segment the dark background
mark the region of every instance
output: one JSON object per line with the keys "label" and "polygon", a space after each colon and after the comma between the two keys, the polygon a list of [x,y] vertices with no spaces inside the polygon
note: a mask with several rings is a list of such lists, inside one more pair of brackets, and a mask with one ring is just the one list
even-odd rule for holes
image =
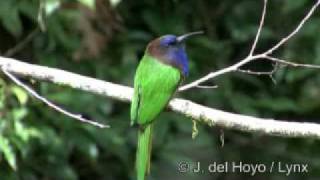
{"label": "dark background", "polygon": [[[186,82],[190,82],[212,71],[220,69],[237,62],[248,54],[259,24],[263,2],[247,0],[234,1],[200,0],[196,1],[168,0],[131,1],[119,0],[118,4],[110,3],[106,0],[96,0],[96,8],[90,9],[85,3],[91,1],[65,1],[57,8],[45,16],[45,9],[50,9],[59,0],[43,1],[43,15],[39,14],[39,0],[0,0],[0,51],[2,55],[8,55],[27,62],[54,67],[108,81],[131,86],[135,70],[148,42],[154,38],[166,34],[180,34],[203,29],[207,34],[191,39],[187,43],[191,72]],[[87,117],[111,125],[111,129],[101,129],[81,123],[60,114],[32,98],[24,91],[1,74],[0,79],[0,179],[52,180],[59,179],[135,179],[134,168],[136,141],[136,129],[129,126],[129,104],[62,86],[25,78],[23,80],[44,96],[71,111],[82,113]],[[310,179],[320,176],[320,144],[318,140],[303,138],[282,138],[223,129],[225,144],[221,147],[220,136],[222,129],[198,123],[199,133],[195,139],[191,139],[192,129],[192,121],[186,117],[170,112],[165,112],[156,120],[150,179],[216,179],[223,180],[246,179]],[[238,73],[229,73],[206,83],[220,86],[216,89],[192,89],[177,95],[207,106],[231,112],[267,118],[283,119],[301,122],[319,122],[320,113],[320,71],[310,69],[282,67],[274,75],[275,83],[267,76],[257,76]],[[270,0],[267,12],[265,25],[256,52],[262,52],[272,46],[291,31],[308,11],[315,1],[305,0]],[[320,64],[320,15],[318,10],[297,35],[276,52],[274,56],[300,63]],[[252,164],[264,164],[269,168],[271,163],[308,164],[308,173],[293,173],[288,176],[283,173],[257,173],[254,177],[247,173],[182,173],[178,171],[178,163],[185,162],[195,165],[198,161],[205,169],[209,163],[240,162]],[[272,63],[261,61],[250,65],[245,68],[263,71],[272,69]],[[30,40],[22,49],[11,54],[7,52],[24,40],[32,32]],[[42,33],[39,29],[39,24],[46,28]]]}

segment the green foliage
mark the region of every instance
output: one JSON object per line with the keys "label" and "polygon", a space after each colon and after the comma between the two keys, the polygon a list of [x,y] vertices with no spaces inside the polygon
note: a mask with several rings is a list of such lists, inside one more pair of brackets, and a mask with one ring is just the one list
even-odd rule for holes
{"label": "green foliage", "polygon": [[[37,34],[25,48],[14,56],[29,62],[58,68],[104,80],[132,86],[135,69],[147,43],[153,38],[163,34],[178,34],[203,29],[207,35],[189,40],[187,46],[190,62],[190,75],[185,82],[189,82],[211,71],[225,67],[236,62],[248,54],[258,26],[262,8],[262,1],[243,0],[239,1],[215,1],[210,0],[196,1],[162,1],[158,0],[142,1],[113,1],[109,3],[105,0],[43,0],[45,13],[39,13],[40,0],[1,0],[0,5],[0,53],[5,52],[26,37],[29,33],[39,26],[39,14],[46,31]],[[73,112],[79,112],[89,118],[111,125],[110,129],[101,130],[66,117],[58,113],[31,97],[23,90],[1,75],[0,80],[0,179],[134,179],[134,164],[137,130],[129,126],[129,105],[59,85],[55,85],[27,78],[23,80],[47,98]],[[224,130],[225,141],[224,148],[220,147],[220,128],[197,124],[198,136],[192,140],[192,120],[170,112],[163,112],[155,124],[151,179],[235,179],[248,179],[248,174],[217,173],[211,174],[179,173],[177,166],[181,161],[206,163],[240,161],[251,163],[268,163],[280,161],[286,163],[307,163],[310,168],[309,174],[295,174],[288,177],[281,173],[259,174],[252,178],[259,179],[305,179],[320,176],[319,156],[320,146],[318,141],[310,139],[289,139]],[[273,83],[269,77],[247,75],[236,73],[222,76],[207,83],[219,85],[218,89],[193,89],[178,95],[204,105],[228,111],[262,117],[302,121],[319,122],[320,99],[320,73],[316,70],[281,67],[274,76],[277,84]],[[314,1],[269,0],[265,26],[256,51],[261,52],[272,46],[294,28]],[[319,13],[316,13],[305,25],[300,33],[274,54],[278,57],[302,63],[320,64]],[[245,67],[254,70],[266,71],[272,69],[272,64],[265,62],[259,62]],[[97,7],[92,8],[95,2]]]}
{"label": "green foliage", "polygon": [[20,36],[22,32],[22,23],[19,17],[19,8],[14,3],[14,1],[1,1],[0,6],[0,16],[2,25],[11,33],[15,36]]}
{"label": "green foliage", "polygon": [[16,170],[16,161],[15,154],[10,144],[9,145],[9,140],[4,137],[0,136],[0,147],[2,152],[4,156],[4,157],[10,166],[15,170]]}
{"label": "green foliage", "polygon": [[95,6],[95,0],[78,0],[79,2],[80,3],[81,3],[86,6],[94,10]]}

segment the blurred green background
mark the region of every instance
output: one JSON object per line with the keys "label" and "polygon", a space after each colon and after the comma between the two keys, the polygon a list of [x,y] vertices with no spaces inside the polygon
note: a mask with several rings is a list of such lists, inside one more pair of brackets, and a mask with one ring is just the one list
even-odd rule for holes
{"label": "blurred green background", "polygon": [[[258,26],[262,8],[262,1],[244,0],[234,1],[200,0],[196,1],[168,0],[131,1],[127,0],[80,0],[76,1],[42,0],[0,0],[0,53],[31,63],[54,67],[108,81],[131,86],[135,70],[148,42],[154,38],[164,34],[178,34],[198,30],[205,30],[206,34],[188,41],[187,46],[190,62],[191,73],[186,82],[190,82],[208,73],[235,63],[248,54]],[[129,126],[129,104],[62,86],[26,78],[22,79],[47,98],[73,112],[79,112],[92,119],[111,125],[111,129],[101,129],[81,123],[58,113],[32,98],[24,91],[1,74],[0,79],[0,179],[44,180],[103,179],[135,179],[134,168],[136,141],[136,129]],[[184,179],[188,180],[203,179],[233,180],[238,179],[311,179],[320,176],[320,144],[318,140],[303,138],[282,138],[241,132],[224,129],[225,145],[221,147],[220,136],[222,129],[198,123],[199,135],[192,140],[192,120],[171,112],[164,112],[156,121],[150,179]],[[319,122],[320,114],[320,71],[310,69],[282,67],[274,75],[275,83],[268,77],[234,73],[224,75],[207,83],[219,85],[218,89],[192,89],[177,95],[207,106],[227,111],[261,117],[291,120],[301,122]],[[264,28],[256,52],[261,52],[271,47],[295,27],[315,1],[305,0],[270,0]],[[320,14],[318,9],[315,14],[297,35],[275,53],[275,56],[301,63],[320,64]],[[291,164],[308,164],[308,173],[293,173],[288,176],[283,173],[257,173],[254,177],[247,173],[205,173],[179,172],[178,167],[179,162],[189,162],[191,167],[200,162],[203,167],[215,162],[240,162],[252,164],[264,164],[268,167],[273,161]],[[254,70],[266,71],[273,68],[270,62],[261,61],[245,67]],[[29,42],[20,50],[12,52],[13,48],[29,36]]]}

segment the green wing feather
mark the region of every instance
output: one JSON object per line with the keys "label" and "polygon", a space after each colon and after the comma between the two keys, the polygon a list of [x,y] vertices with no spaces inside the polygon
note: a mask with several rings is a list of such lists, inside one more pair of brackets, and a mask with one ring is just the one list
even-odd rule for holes
{"label": "green wing feather", "polygon": [[150,165],[150,159],[152,143],[152,122],[166,106],[172,96],[175,92],[178,86],[181,79],[181,75],[179,70],[175,68],[158,61],[152,57],[147,54],[146,53],[140,63],[135,76],[134,85],[134,94],[133,99],[131,105],[131,124],[137,124],[140,126],[138,136],[138,147],[136,157],[137,179],[140,180],[144,180],[147,173],[149,173]]}
{"label": "green wing feather", "polygon": [[158,61],[152,57],[146,54],[143,58],[139,65],[135,76],[134,85],[134,95],[131,107],[131,124],[135,123],[140,125],[144,125],[149,123],[153,121],[156,117],[165,107],[174,93],[181,79],[180,71],[173,67]]}

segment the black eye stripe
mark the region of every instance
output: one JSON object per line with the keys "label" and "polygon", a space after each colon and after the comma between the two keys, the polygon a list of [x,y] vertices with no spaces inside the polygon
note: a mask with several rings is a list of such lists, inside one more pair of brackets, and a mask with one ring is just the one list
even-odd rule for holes
{"label": "black eye stripe", "polygon": [[176,45],[177,43],[177,41],[175,40],[173,41],[171,41],[167,44],[170,45]]}

